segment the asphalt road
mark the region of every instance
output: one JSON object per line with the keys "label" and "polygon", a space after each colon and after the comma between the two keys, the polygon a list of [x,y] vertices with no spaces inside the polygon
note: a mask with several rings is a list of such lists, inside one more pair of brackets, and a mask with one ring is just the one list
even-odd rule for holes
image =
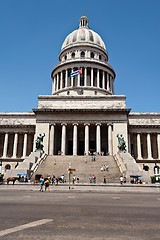
{"label": "asphalt road", "polygon": [[25,240],[47,240],[56,239],[60,240],[64,239],[68,240],[91,239],[117,239],[115,240],[146,239],[160,239],[160,196],[159,192],[140,192],[136,191],[132,192],[111,192],[113,191],[105,192],[74,192],[74,190],[65,192],[50,192],[7,190],[0,191],[0,239],[5,240],[14,240],[18,239]]}

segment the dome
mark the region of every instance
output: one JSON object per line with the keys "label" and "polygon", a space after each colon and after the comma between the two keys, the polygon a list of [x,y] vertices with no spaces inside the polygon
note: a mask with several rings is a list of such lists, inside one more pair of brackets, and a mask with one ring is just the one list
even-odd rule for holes
{"label": "dome", "polygon": [[88,23],[89,21],[87,17],[86,16],[82,16],[79,21],[79,28],[68,35],[64,41],[63,45],[62,46],[61,51],[66,48],[70,47],[76,44],[84,44],[84,43],[96,45],[101,48],[103,48],[106,52],[106,48],[104,43],[102,39],[97,33],[90,29],[89,30]]}

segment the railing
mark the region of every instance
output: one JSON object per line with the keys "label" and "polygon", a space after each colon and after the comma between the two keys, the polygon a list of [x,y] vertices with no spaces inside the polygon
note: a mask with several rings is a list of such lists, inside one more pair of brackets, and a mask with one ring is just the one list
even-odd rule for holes
{"label": "railing", "polygon": [[126,171],[127,170],[125,165],[122,159],[119,154],[118,152],[117,154],[113,156],[116,162],[118,167],[119,167],[120,173],[123,175],[125,175]]}
{"label": "railing", "polygon": [[48,155],[45,153],[42,154],[42,155],[36,162],[32,167],[30,170],[31,174],[30,172],[30,179],[32,177],[35,172],[36,172],[38,168],[42,163],[44,160],[45,162],[45,160]]}

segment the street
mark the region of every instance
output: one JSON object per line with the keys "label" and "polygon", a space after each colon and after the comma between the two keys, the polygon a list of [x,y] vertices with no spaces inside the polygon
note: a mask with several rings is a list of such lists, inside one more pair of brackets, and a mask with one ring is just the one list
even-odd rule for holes
{"label": "street", "polygon": [[56,239],[60,240],[65,239],[69,240],[70,239],[105,239],[109,240],[114,239],[128,239],[126,240],[135,239],[160,239],[160,195],[156,188],[151,192],[147,191],[147,189],[143,192],[137,190],[130,192],[121,190],[117,191],[112,191],[109,187],[108,191],[82,191],[77,192],[72,189],[71,191],[47,192],[43,192],[28,190],[18,190],[16,189],[0,191],[0,214],[1,218],[0,225],[0,239],[4,240],[19,239],[28,240],[43,239],[47,240]]}

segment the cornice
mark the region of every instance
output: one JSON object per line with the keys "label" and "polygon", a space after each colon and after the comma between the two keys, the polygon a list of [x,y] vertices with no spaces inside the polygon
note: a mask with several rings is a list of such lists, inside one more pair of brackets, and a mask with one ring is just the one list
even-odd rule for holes
{"label": "cornice", "polygon": [[160,128],[160,125],[130,125],[129,123],[129,128]]}
{"label": "cornice", "polygon": [[80,112],[86,113],[90,112],[103,113],[108,113],[106,112],[111,113],[109,112],[118,113],[116,112],[126,113],[128,114],[129,113],[131,109],[54,109],[46,108],[42,108],[40,109],[32,109],[34,113],[54,112],[61,113],[67,112],[82,113]]}

